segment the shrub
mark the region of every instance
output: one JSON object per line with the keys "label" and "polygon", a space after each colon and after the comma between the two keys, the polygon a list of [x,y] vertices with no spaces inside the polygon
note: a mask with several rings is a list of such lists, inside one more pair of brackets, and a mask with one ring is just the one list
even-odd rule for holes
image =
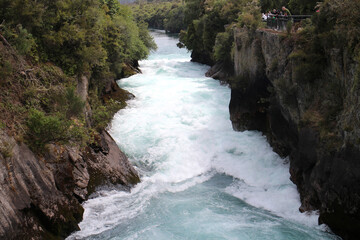
{"label": "shrub", "polygon": [[67,108],[66,116],[69,118],[74,116],[75,117],[80,115],[83,111],[85,104],[85,102],[76,94],[75,89],[74,87],[70,87],[66,89],[66,91],[65,96]]}
{"label": "shrub", "polygon": [[[84,107],[86,103],[78,96],[76,92],[75,87],[71,86],[65,89],[61,88],[60,89],[55,87],[50,89],[49,91],[42,95],[40,93],[34,96],[35,98],[39,98],[41,101],[43,109],[47,112],[58,112],[64,115],[68,119],[75,117],[79,118],[83,112]],[[31,98],[32,91],[27,91],[25,96],[29,95],[29,101]]]}
{"label": "shrub", "polygon": [[74,141],[83,145],[89,140],[88,131],[83,121],[77,119],[73,119],[69,120],[63,115],[59,112],[54,115],[47,115],[43,112],[39,110],[35,109],[31,109],[28,118],[26,122],[27,130],[27,141],[29,145],[32,149],[36,151],[40,151],[44,150],[45,145],[49,143],[60,142],[58,143],[67,144],[71,142],[69,141]]}
{"label": "shrub", "polygon": [[[0,86],[3,83],[7,83],[7,79],[12,76],[13,70],[11,63],[7,60],[5,60],[0,62]],[[0,60],[2,60],[1,58]]]}
{"label": "shrub", "polygon": [[31,109],[26,123],[28,130],[29,144],[33,147],[38,150],[43,148],[46,143],[57,141],[63,141],[68,139],[67,131],[69,127],[68,121],[64,121],[59,115],[51,116],[46,116],[44,112],[35,109]]}
{"label": "shrub", "polygon": [[92,123],[92,127],[99,131],[107,127],[109,123],[114,115],[122,106],[121,104],[111,99],[106,103],[106,106],[99,104],[93,108]]}
{"label": "shrub", "polygon": [[29,55],[32,49],[33,48],[34,48],[36,44],[34,39],[31,33],[30,33],[24,28],[20,25],[18,25],[17,29],[17,33],[15,41],[15,46],[18,51],[21,55]]}
{"label": "shrub", "polygon": [[15,47],[19,54],[24,55],[34,55],[30,53],[34,50],[36,46],[36,43],[34,38],[32,34],[28,32],[26,28],[25,28],[20,24],[19,23],[16,27],[12,28],[11,28],[6,25],[3,26],[4,30],[4,35]]}
{"label": "shrub", "polygon": [[252,0],[249,0],[245,2],[245,6],[243,7],[242,12],[239,17],[238,20],[239,25],[242,27],[246,26],[249,29],[254,31],[260,26],[261,22],[261,18],[259,2],[255,0],[251,1]]}
{"label": "shrub", "polygon": [[226,32],[218,33],[216,37],[214,48],[214,56],[216,61],[220,61],[231,62],[231,50],[233,43],[233,39],[232,30],[230,34],[230,32]]}

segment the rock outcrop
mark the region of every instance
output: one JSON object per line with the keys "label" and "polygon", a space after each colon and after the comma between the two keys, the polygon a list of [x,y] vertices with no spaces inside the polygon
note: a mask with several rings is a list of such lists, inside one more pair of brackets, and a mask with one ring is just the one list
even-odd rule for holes
{"label": "rock outcrop", "polygon": [[[35,141],[30,129],[27,129],[26,120],[29,110],[35,105],[39,110],[44,103],[48,103],[47,110],[60,103],[66,106],[65,101],[54,102],[52,97],[57,98],[65,93],[70,79],[57,67],[50,63],[36,65],[29,63],[11,47],[4,37],[0,34],[1,71],[0,118],[0,239],[63,239],[78,228],[78,223],[82,220],[83,210],[81,203],[100,185],[111,184],[123,190],[129,190],[131,186],[139,182],[139,176],[128,160],[108,133],[98,126],[92,126],[94,121],[90,101],[95,100],[101,101],[105,104],[111,101],[119,101],[118,108],[124,107],[128,99],[134,96],[119,88],[113,79],[104,79],[104,92],[99,96],[89,95],[90,77],[86,72],[78,78],[71,78],[75,84],[76,94],[85,104],[76,111],[84,112],[84,124],[81,118],[72,117],[71,121],[78,123],[68,128],[81,127],[85,125],[89,128],[86,134],[91,134],[91,144],[84,147],[86,141],[78,141],[76,137],[65,140],[54,138],[45,145],[40,150],[32,145]],[[49,129],[42,137],[52,133]],[[2,74],[6,65],[7,75]],[[117,109],[113,109],[106,114],[114,113]],[[60,114],[58,109],[53,112]]]}
{"label": "rock outcrop", "polygon": [[299,61],[292,56],[299,50],[295,40],[290,37],[268,30],[258,30],[254,33],[250,33],[245,29],[235,29],[234,70],[234,76],[226,78],[232,89],[230,107],[231,120],[235,130],[254,129],[263,131],[276,152],[284,157],[289,155],[291,179],[298,187],[302,204],[299,211],[320,210],[319,223],[325,223],[336,233],[346,239],[357,239],[360,235],[360,130],[359,105],[360,101],[357,83],[359,76],[356,72],[359,63],[350,57],[345,50],[335,49],[327,49],[325,53],[326,62],[319,75],[314,77],[310,80],[305,78],[306,69],[301,70]]}
{"label": "rock outcrop", "polygon": [[129,163],[126,157],[120,150],[108,133],[105,131],[99,135],[98,143],[88,147],[84,150],[72,146],[66,147],[52,144],[48,146],[48,152],[42,156],[35,155],[25,144],[16,142],[14,138],[10,137],[4,132],[0,133],[0,222],[0,239],[63,239],[72,232],[79,229],[77,224],[81,221],[83,212],[81,204],[87,197],[100,184],[120,184],[128,188],[139,182],[139,178],[135,170]]}

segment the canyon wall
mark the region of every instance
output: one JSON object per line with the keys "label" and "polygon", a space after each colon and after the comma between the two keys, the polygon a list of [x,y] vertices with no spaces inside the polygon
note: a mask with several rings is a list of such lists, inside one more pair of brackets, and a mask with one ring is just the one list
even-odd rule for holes
{"label": "canyon wall", "polygon": [[299,60],[296,54],[301,50],[296,43],[296,36],[292,36],[266,29],[250,32],[246,29],[236,28],[234,32],[234,75],[229,77],[216,65],[209,71],[208,76],[226,76],[226,80],[231,87],[230,113],[234,130],[260,130],[266,135],[274,150],[282,157],[289,157],[291,180],[296,184],[300,194],[302,204],[298,210],[303,211],[320,210],[319,223],[325,223],[336,233],[346,239],[356,239],[360,234],[360,114],[359,106],[360,98],[358,83],[360,76],[358,72],[359,63],[352,59],[344,49],[326,49],[324,53],[326,61],[323,68],[314,76],[308,77],[306,62]]}
{"label": "canyon wall", "polygon": [[81,203],[94,191],[96,186],[107,184],[121,184],[124,190],[129,190],[130,186],[139,182],[139,178],[135,170],[129,163],[127,158],[119,149],[116,143],[106,131],[102,132],[96,144],[81,150],[76,146],[59,146],[52,144],[47,145],[49,151],[42,156],[33,153],[24,143],[20,143],[1,130],[0,135],[1,148],[0,161],[0,224],[0,239],[63,239],[72,232],[79,229],[77,224],[82,220],[83,210]]}

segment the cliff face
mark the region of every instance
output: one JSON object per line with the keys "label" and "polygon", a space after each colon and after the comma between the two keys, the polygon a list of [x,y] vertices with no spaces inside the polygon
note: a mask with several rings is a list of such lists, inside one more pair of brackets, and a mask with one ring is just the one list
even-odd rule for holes
{"label": "cliff face", "polygon": [[17,142],[2,131],[0,135],[0,140],[2,147],[0,157],[0,200],[1,204],[0,213],[0,239],[63,239],[72,232],[79,229],[77,224],[82,220],[83,209],[80,203],[100,184],[122,184],[128,188],[139,181],[138,175],[108,133],[104,131],[101,135],[97,146],[88,147],[82,152],[76,147],[62,147],[54,145],[48,145],[49,152],[42,157],[35,155],[25,144]]}
{"label": "cliff face", "polygon": [[[57,89],[61,89],[66,83],[66,79],[59,69],[53,68],[59,73],[60,78],[46,70],[41,71],[41,66],[29,64],[9,46],[0,42],[0,72],[1,76],[0,81],[0,176],[0,239],[63,239],[72,232],[79,229],[78,224],[82,219],[83,211],[81,204],[99,185],[107,184],[122,185],[122,189],[127,190],[133,185],[139,182],[139,176],[128,160],[108,133],[104,131],[94,134],[95,139],[92,144],[85,147],[78,142],[58,143],[52,141],[45,146],[45,150],[41,153],[32,151],[26,143],[30,144],[35,140],[24,134],[25,119],[27,109],[24,105],[34,102],[37,98],[23,97],[30,91],[49,91],[50,87],[39,80],[43,75]],[[77,94],[85,102],[84,108],[79,110],[85,112],[85,118],[89,126],[92,113],[89,103],[88,88],[89,82],[87,77],[81,76],[77,85]],[[129,97],[129,93],[120,89],[112,81],[106,91],[107,97],[104,101],[114,97],[122,101]],[[49,68],[53,65],[49,64],[44,66]],[[25,142],[24,137],[28,137]]]}
{"label": "cliff face", "polygon": [[319,210],[320,214],[319,222],[327,224],[336,233],[346,239],[356,239],[360,234],[360,147],[359,90],[358,86],[359,76],[356,72],[359,64],[351,58],[345,50],[335,49],[326,49],[325,54],[326,64],[318,76],[313,76],[312,80],[306,79],[306,68],[301,69],[301,62],[292,56],[299,50],[294,39],[268,30],[259,30],[252,34],[243,29],[235,29],[235,46],[234,53],[235,76],[227,79],[232,88],[230,107],[231,120],[235,130],[254,129],[263,131],[276,152],[283,156],[289,156],[291,179],[298,187],[302,204],[299,211]]}

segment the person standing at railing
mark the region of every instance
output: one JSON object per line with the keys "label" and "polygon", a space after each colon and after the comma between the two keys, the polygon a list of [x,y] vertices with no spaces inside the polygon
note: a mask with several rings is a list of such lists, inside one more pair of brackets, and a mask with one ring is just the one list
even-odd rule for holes
{"label": "person standing at railing", "polygon": [[288,9],[284,6],[283,5],[282,10],[285,16],[291,16],[292,15],[289,9]]}
{"label": "person standing at railing", "polygon": [[262,13],[262,21],[266,22],[268,17],[267,13],[265,14],[266,13]]}

